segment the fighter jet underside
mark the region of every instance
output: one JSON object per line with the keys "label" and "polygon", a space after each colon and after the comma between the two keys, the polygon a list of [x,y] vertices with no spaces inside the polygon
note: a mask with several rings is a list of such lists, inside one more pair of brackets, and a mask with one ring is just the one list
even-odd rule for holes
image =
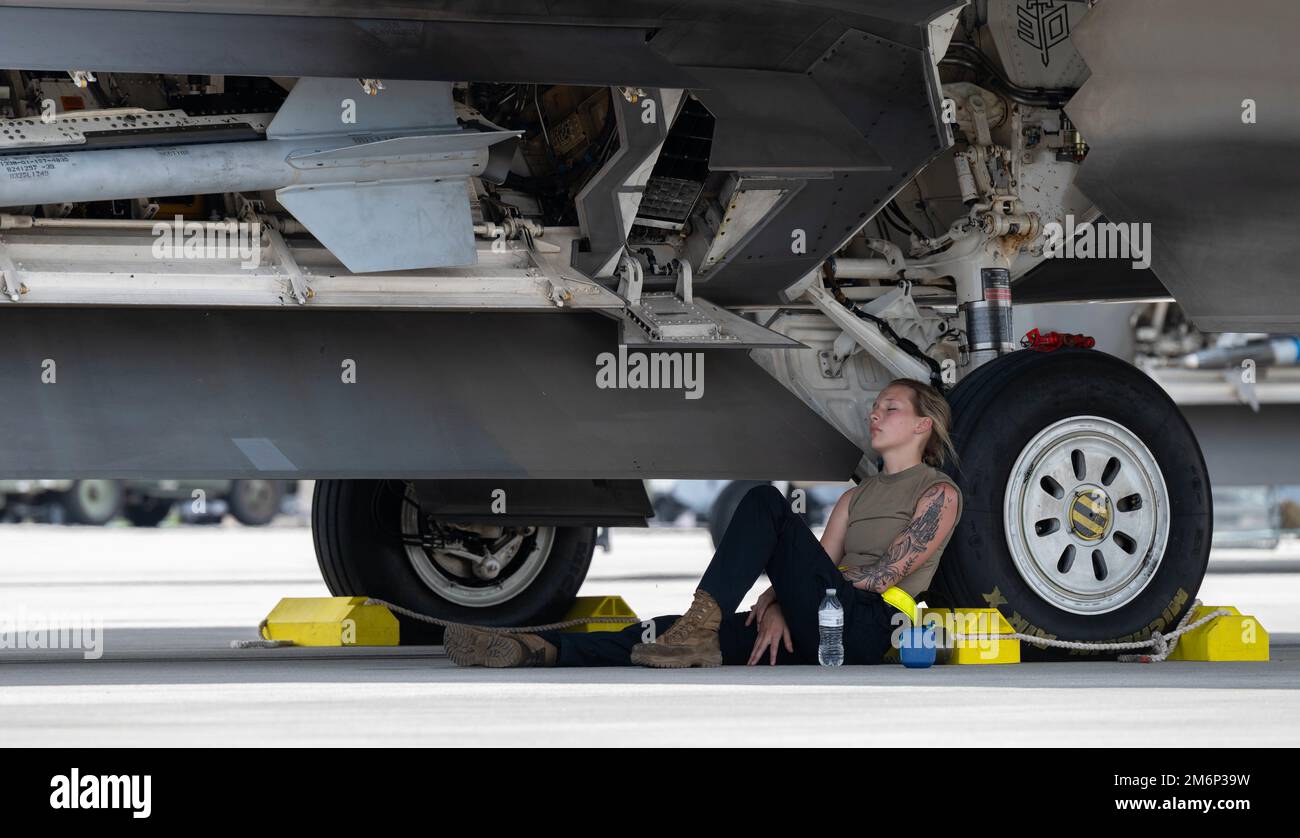
{"label": "fighter jet underside", "polygon": [[[899,374],[948,385],[1013,348],[1009,312],[1017,281],[1056,275],[1057,299],[1176,297],[1194,321],[1213,327],[1286,328],[1300,319],[1288,271],[1296,245],[1274,220],[1289,167],[1283,140],[1295,110],[1285,74],[1250,91],[1269,118],[1210,166],[1193,165],[1228,129],[1191,132],[1170,89],[1173,62],[1148,44],[1142,68],[1109,36],[1159,19],[1173,42],[1195,48],[1196,20],[1215,4],[1123,3],[966,4],[949,0],[609,4],[576,0],[500,11],[495,4],[197,3],[178,11],[140,2],[0,3],[0,52],[7,64],[9,118],[0,135],[0,273],[9,335],[37,328],[29,309],[43,308],[40,336],[82,330],[73,308],[97,307],[101,340],[121,346],[114,329],[163,333],[188,309],[224,310],[222,331],[245,345],[267,344],[266,321],[237,312],[280,309],[279,333],[317,334],[316,310],[391,310],[398,319],[448,311],[583,316],[582,330],[637,350],[743,351],[810,411],[794,437],[812,442],[794,457],[729,452],[713,461],[689,441],[669,457],[655,440],[629,440],[601,470],[607,475],[761,473],[793,468],[811,477],[844,476],[867,445],[856,411],[863,395]],[[1096,284],[1044,257],[1052,223],[1150,222],[1147,269],[1106,283],[1121,260],[1095,262]],[[86,461],[36,434],[8,456],[9,468],[143,473],[165,466],[145,435]],[[373,449],[323,455],[313,445],[284,458],[297,471],[354,475],[391,459],[413,476],[459,473],[447,457],[377,456]],[[518,432],[495,440],[469,472],[538,476],[568,473],[573,462]],[[260,436],[233,415],[195,455],[170,462],[234,474],[250,467],[229,440]],[[736,425],[740,417],[691,404],[668,409],[664,435],[690,441]],[[1175,171],[1195,171],[1213,218],[1167,187]],[[258,386],[285,395],[302,386],[292,370],[262,373]],[[131,417],[141,427],[184,408],[155,398]],[[1239,198],[1233,181],[1276,174],[1279,188]],[[498,359],[461,352],[464,376],[492,375]],[[634,413],[651,393],[601,393]],[[39,365],[49,354],[36,335],[17,344]],[[1253,18],[1232,23],[1265,39],[1276,29]],[[356,340],[376,348],[391,328],[378,323]],[[5,374],[19,391],[34,386],[20,364]],[[1251,56],[1233,54],[1218,63],[1242,74]],[[518,345],[524,329],[499,334],[498,346]],[[231,249],[212,259],[203,248],[228,238]],[[586,405],[591,396],[573,391],[563,401]],[[107,428],[108,406],[90,419]]]}
{"label": "fighter jet underside", "polygon": [[[0,473],[11,478],[318,477],[317,550],[332,591],[404,594],[412,567],[428,587],[406,601],[433,614],[448,601],[480,605],[502,622],[551,614],[573,595],[557,581],[544,592],[474,599],[533,550],[589,561],[588,525],[644,521],[643,477],[842,480],[878,469],[863,411],[892,378],[926,380],[948,394],[966,511],[935,584],[952,603],[1000,605],[1019,630],[1100,639],[1160,631],[1186,609],[1205,570],[1211,513],[1205,464],[1178,407],[1146,376],[1101,351],[1020,352],[1011,306],[1021,289],[1051,301],[1174,300],[1201,330],[1293,331],[1300,323],[1297,240],[1286,221],[1294,188],[1300,61],[1288,40],[1300,17],[1289,0],[1254,0],[1233,13],[1214,0],[783,0],[436,2],[0,2],[0,326],[6,338],[0,389],[13,404],[36,405],[40,420],[9,422]],[[1075,545],[1050,510],[1083,492],[1109,516],[1097,544]],[[498,482],[522,499],[505,524],[477,507]]]}

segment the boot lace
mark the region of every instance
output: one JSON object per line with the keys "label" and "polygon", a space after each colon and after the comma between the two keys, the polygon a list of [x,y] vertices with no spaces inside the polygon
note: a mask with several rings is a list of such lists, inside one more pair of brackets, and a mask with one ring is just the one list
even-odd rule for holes
{"label": "boot lace", "polygon": [[694,601],[686,613],[679,618],[674,623],[665,633],[662,638],[662,642],[673,643],[679,642],[692,634],[704,623],[709,606],[708,601],[703,593],[696,593]]}

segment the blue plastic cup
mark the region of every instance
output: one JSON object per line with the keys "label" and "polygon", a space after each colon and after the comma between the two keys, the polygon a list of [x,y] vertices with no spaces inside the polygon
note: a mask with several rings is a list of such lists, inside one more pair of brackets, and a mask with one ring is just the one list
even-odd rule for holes
{"label": "blue plastic cup", "polygon": [[907,668],[929,668],[936,662],[937,646],[937,640],[934,625],[929,626],[908,628],[902,631],[899,653],[901,663]]}

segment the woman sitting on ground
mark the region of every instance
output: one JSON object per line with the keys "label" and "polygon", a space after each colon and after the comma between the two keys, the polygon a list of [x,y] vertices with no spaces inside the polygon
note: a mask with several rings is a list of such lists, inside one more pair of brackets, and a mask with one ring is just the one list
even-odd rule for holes
{"label": "woman sitting on ground", "polygon": [[[655,617],[617,632],[568,633],[554,629],[533,634],[504,632],[460,624],[447,627],[444,646],[455,664],[497,667],[634,665],[676,667],[769,663],[817,664],[820,639],[818,611],[827,589],[834,589],[844,610],[843,642],[845,664],[879,664],[903,618],[881,595],[893,585],[918,599],[932,579],[942,553],[961,514],[963,499],[957,484],[939,468],[948,456],[956,459],[949,432],[951,412],[945,398],[934,387],[909,379],[897,379],[880,391],[867,417],[872,449],[883,459],[884,469],[842,495],[832,512],[820,541],[773,486],[752,488],[741,502],[695,592],[694,600],[686,614]],[[742,599],[763,572],[772,582],[749,612],[735,613]]]}

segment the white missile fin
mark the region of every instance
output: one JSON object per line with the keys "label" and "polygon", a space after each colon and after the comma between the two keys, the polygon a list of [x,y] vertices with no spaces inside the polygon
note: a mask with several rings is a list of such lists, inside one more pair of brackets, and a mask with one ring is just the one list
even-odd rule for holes
{"label": "white missile fin", "polygon": [[370,159],[395,158],[405,156],[442,157],[474,151],[508,140],[517,138],[522,132],[503,131],[499,132],[455,131],[445,134],[412,136],[391,138],[319,151],[296,151],[289,155],[287,162],[296,168],[309,168],[323,162],[348,162]]}
{"label": "white missile fin", "polygon": [[286,187],[276,191],[278,201],[352,272],[361,273],[470,265],[477,261],[470,206],[465,178],[334,184]]}
{"label": "white missile fin", "polygon": [[385,88],[374,96],[367,95],[356,79],[328,78],[301,78],[296,84],[267,129],[267,138],[274,139],[383,132],[407,132],[422,129],[447,129],[457,127],[451,82],[385,80]]}

